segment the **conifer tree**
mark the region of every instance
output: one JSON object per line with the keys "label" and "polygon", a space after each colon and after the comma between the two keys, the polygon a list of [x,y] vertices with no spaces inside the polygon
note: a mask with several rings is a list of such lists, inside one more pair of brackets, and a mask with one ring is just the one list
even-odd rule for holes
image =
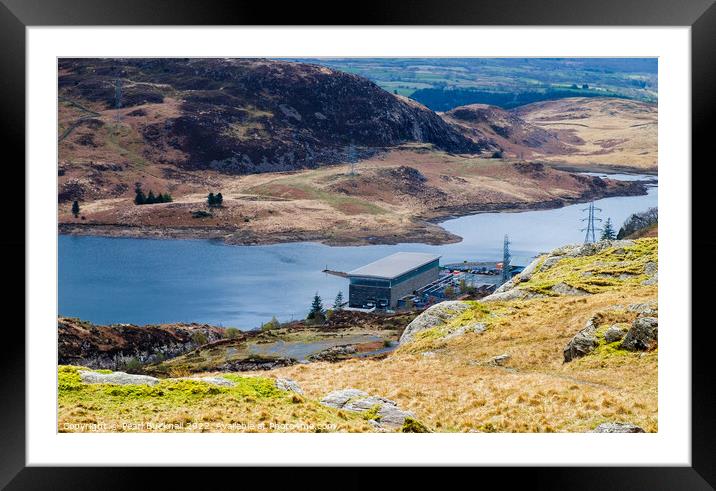
{"label": "conifer tree", "polygon": [[219,192],[215,197],[215,202],[216,206],[222,206],[223,202],[223,197],[221,193]]}
{"label": "conifer tree", "polygon": [[308,314],[307,319],[316,321],[321,323],[325,318],[325,312],[322,304],[322,300],[317,291],[313,299],[310,310]]}
{"label": "conifer tree", "polygon": [[213,192],[212,192],[210,193],[209,194],[207,200],[208,205],[211,207],[213,207],[216,203],[216,199]]}
{"label": "conifer tree", "polygon": [[80,208],[79,204],[77,200],[75,200],[72,205],[72,212],[75,217],[79,217],[78,216],[80,212]]}
{"label": "conifer tree", "polygon": [[342,291],[339,291],[336,296],[334,302],[333,306],[333,310],[341,310],[344,302],[343,297]]}
{"label": "conifer tree", "polygon": [[146,198],[140,184],[137,183],[135,187],[135,197],[134,201],[136,205],[140,205],[145,204],[146,200]]}
{"label": "conifer tree", "polygon": [[601,237],[601,240],[613,240],[616,238],[616,234],[612,226],[610,218],[607,218],[606,222],[605,222]]}

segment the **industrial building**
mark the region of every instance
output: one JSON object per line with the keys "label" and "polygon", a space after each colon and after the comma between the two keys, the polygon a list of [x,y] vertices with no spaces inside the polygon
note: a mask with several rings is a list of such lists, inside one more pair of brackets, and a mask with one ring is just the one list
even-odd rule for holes
{"label": "industrial building", "polygon": [[346,274],[350,282],[349,289],[349,306],[353,308],[386,308],[393,309],[398,305],[398,300],[431,283],[439,278],[439,260],[441,256],[427,253],[399,252],[376,261],[351,271]]}

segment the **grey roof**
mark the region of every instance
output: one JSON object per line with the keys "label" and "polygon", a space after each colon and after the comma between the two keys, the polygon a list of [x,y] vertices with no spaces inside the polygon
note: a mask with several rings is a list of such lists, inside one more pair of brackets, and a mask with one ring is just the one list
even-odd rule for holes
{"label": "grey roof", "polygon": [[428,253],[406,252],[399,252],[383,258],[369,264],[353,270],[347,273],[348,276],[354,276],[373,277],[387,279],[392,279],[440,258],[442,256]]}

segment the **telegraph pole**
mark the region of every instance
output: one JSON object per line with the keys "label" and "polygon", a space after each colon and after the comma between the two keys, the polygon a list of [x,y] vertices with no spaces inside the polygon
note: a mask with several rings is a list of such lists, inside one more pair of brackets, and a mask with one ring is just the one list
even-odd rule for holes
{"label": "telegraph pole", "polygon": [[589,212],[586,218],[582,218],[581,221],[587,221],[587,227],[580,230],[586,232],[585,235],[584,243],[592,243],[596,242],[596,230],[601,230],[601,228],[596,227],[595,222],[599,222],[603,221],[595,216],[595,211],[600,211],[601,213],[602,209],[595,206],[594,202],[590,202],[588,208],[582,209],[583,213],[585,211]]}

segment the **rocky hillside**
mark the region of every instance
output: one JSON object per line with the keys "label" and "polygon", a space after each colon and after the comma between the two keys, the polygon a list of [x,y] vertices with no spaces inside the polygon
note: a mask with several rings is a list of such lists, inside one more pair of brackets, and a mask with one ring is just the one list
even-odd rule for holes
{"label": "rocky hillside", "polygon": [[479,151],[481,146],[464,137],[432,111],[417,103],[385,91],[365,78],[316,65],[261,59],[60,59],[59,66],[60,161],[66,163],[91,162],[124,166],[140,166],[147,163],[169,163],[185,169],[211,169],[237,174],[312,168],[321,164],[346,161],[382,148],[408,142],[424,142],[449,152],[470,153]]}
{"label": "rocky hillside", "polygon": [[606,97],[586,98],[570,98],[545,101],[521,106],[508,110],[493,106],[478,104],[459,107],[442,114],[443,118],[461,130],[464,135],[483,147],[503,152],[505,156],[523,159],[535,158],[577,166],[582,165],[616,166],[636,169],[657,170],[657,127],[658,113],[656,104]]}
{"label": "rocky hillside", "polygon": [[561,140],[556,133],[529,123],[512,112],[498,107],[480,104],[459,107],[442,114],[443,118],[461,129],[464,135],[479,144],[495,151],[500,151],[508,155],[523,158],[529,158],[536,154],[560,154],[565,155],[571,153],[572,149]]}
{"label": "rocky hillside", "polygon": [[[397,350],[383,357],[367,359],[359,356],[336,360],[294,364],[254,373],[174,374],[168,378],[60,366],[59,431],[93,431],[86,422],[116,426],[136,418],[157,428],[129,428],[124,431],[323,431],[558,432],[656,432],[658,428],[658,244],[657,239],[637,239],[561,247],[536,259],[529,267],[494,294],[479,301],[444,302],[431,307],[411,321],[404,330]],[[115,411],[120,400],[123,413]],[[178,420],[179,425],[161,425]],[[238,420],[250,426],[233,425]]]}

